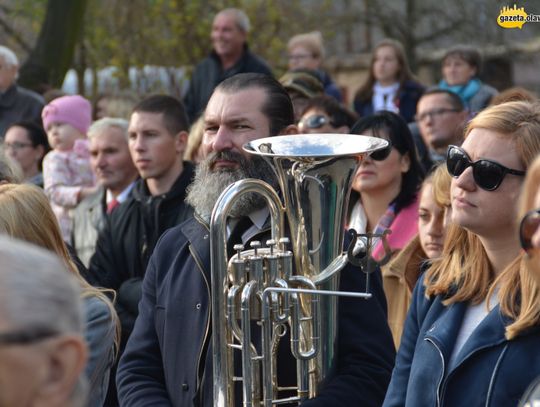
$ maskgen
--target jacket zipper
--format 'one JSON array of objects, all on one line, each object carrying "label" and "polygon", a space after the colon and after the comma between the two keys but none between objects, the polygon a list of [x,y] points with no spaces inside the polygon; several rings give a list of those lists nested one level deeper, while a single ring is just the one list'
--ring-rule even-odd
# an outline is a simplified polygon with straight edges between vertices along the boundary
[{"label": "jacket zipper", "polygon": [[442,365],[442,371],[437,386],[436,397],[437,395],[437,407],[441,407],[441,387],[443,380],[445,369],[445,362],[444,357],[440,349],[434,341],[430,338],[426,338],[423,340],[425,340],[433,344],[433,345],[437,350],[441,359]]},{"label": "jacket zipper", "polygon": [[203,341],[199,352],[197,366],[197,392],[200,388],[202,378],[200,373],[201,357],[208,337],[211,315],[211,294],[209,284],[207,279],[204,273],[202,265],[199,258],[196,254],[192,249],[190,244],[189,248],[190,252],[196,263],[198,268],[204,279],[207,290],[209,300],[208,303],[208,307],[206,327]]}]

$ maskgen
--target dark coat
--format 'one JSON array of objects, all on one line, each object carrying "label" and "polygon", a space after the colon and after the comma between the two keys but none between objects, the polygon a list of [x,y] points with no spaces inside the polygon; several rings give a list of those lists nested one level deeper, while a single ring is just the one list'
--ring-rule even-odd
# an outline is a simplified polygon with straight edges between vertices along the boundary
[{"label": "dark coat", "polygon": [[426,298],[422,276],[416,285],[412,302],[406,322],[390,386],[383,407],[400,406],[422,407],[445,406],[490,406],[495,407],[516,406],[527,387],[540,373],[540,327],[535,327],[517,338],[509,341],[505,337],[505,326],[512,322],[501,314],[497,304],[476,328],[461,349],[453,366],[448,366],[455,342],[468,304],[463,302],[453,304],[449,306],[443,305],[441,296]]},{"label": "dark coat", "polygon": [[332,79],[328,73],[322,70],[318,70],[317,73],[319,76],[323,85],[325,94],[331,96],[339,102],[342,103],[343,99],[341,92],[339,88]]},{"label": "dark coat", "polygon": [[[143,284],[143,296],[139,306],[139,315],[132,335],[119,365],[117,381],[120,404],[129,407],[156,405],[163,406],[212,406],[212,387],[211,312],[209,231],[207,225],[195,218],[166,232],[161,238],[151,259]],[[372,279],[371,291],[375,297],[369,300],[339,297],[339,329],[337,372],[323,387],[318,398],[305,402],[305,406],[380,406],[385,393],[394,359],[394,349],[390,332],[386,322],[386,307],[380,274],[375,274]],[[341,289],[359,291],[365,288],[363,274],[352,267],[346,267],[341,274]],[[295,368],[289,364],[286,368],[294,374]]]},{"label": "dark coat", "polygon": [[0,140],[4,140],[5,131],[14,123],[20,121],[30,121],[42,126],[41,116],[41,112],[44,106],[44,102],[42,97],[36,93],[24,88],[18,86],[14,84],[5,91],[0,97]]},{"label": "dark coat", "polygon": [[[399,114],[409,123],[415,121],[416,107],[418,102],[424,91],[424,87],[419,83],[412,81],[406,81],[398,91],[397,98],[397,105],[399,109]],[[353,103],[355,111],[359,114],[361,118],[374,114],[372,101],[371,99],[361,100],[356,97]]]},{"label": "dark coat", "polygon": [[263,60],[251,52],[246,44],[241,58],[235,65],[230,68],[223,70],[219,56],[213,51],[196,66],[191,79],[188,91],[185,97],[184,102],[189,119],[193,123],[205,108],[209,99],[217,85],[224,80],[237,74],[251,72],[272,75],[271,69]]},{"label": "dark coat", "polygon": [[137,305],[141,295],[141,283],[144,276],[149,259],[160,236],[165,230],[181,223],[192,215],[193,211],[191,207],[184,202],[187,187],[190,183],[194,174],[194,168],[192,164],[186,162],[182,173],[175,182],[169,192],[160,196],[152,196],[149,191],[144,180],[139,179],[133,189],[131,197],[119,206],[107,217],[104,229],[100,232],[96,246],[96,251],[91,260],[87,278],[92,285],[113,289],[118,291],[116,306],[122,325],[122,337],[124,342],[129,335],[138,312]]}]

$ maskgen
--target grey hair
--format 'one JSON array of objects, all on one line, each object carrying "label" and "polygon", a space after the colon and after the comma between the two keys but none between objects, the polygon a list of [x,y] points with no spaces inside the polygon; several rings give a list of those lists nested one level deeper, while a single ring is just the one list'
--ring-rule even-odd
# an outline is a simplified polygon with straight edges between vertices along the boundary
[{"label": "grey hair", "polygon": [[[64,263],[53,253],[35,245],[8,237],[0,235],[0,317],[16,329],[36,327],[44,328],[60,334],[66,333],[83,335],[85,321],[80,284],[77,280],[67,269]],[[86,405],[89,386],[85,375],[81,373],[72,394],[71,399],[75,407]]]},{"label": "grey hair", "polygon": [[87,132],[87,136],[90,140],[102,132],[106,129],[111,127],[115,127],[120,129],[125,137],[126,141],[130,140],[129,139],[128,130],[129,123],[126,119],[118,118],[105,117],[92,123]]},{"label": "grey hair", "polygon": [[17,57],[15,53],[10,49],[4,46],[0,45],[0,57],[4,62],[6,64],[11,67],[15,66],[19,66],[19,62]]},{"label": "grey hair", "polygon": [[216,16],[217,17],[221,15],[229,15],[234,18],[239,29],[245,33],[248,33],[250,30],[250,21],[248,16],[243,10],[235,8],[228,8],[219,12]]},{"label": "grey hair", "polygon": [[84,330],[84,322],[80,284],[67,269],[65,265],[57,256],[46,250],[26,242],[0,235],[0,316],[16,328],[45,327],[59,333],[77,333],[82,334]]},{"label": "grey hair", "polygon": [[323,39],[322,35],[320,31],[312,31],[312,32],[300,34],[294,36],[289,39],[287,46],[290,53],[294,47],[301,46],[307,48],[309,52],[311,52],[314,57],[323,59],[325,51],[324,50]]},{"label": "grey hair", "polygon": [[16,184],[21,182],[23,178],[23,174],[19,164],[14,160],[10,157],[5,154],[4,148],[0,144],[0,184],[7,182],[7,183],[11,183]]}]

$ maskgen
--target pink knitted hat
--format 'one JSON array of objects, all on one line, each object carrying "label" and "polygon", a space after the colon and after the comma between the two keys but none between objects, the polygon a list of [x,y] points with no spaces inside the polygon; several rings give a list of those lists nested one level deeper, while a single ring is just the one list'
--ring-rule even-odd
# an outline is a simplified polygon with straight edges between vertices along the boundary
[{"label": "pink knitted hat", "polygon": [[85,135],[92,121],[91,114],[92,108],[90,102],[80,95],[70,95],[57,98],[52,101],[43,108],[42,115],[43,125],[46,130],[50,124],[55,122],[60,123],[68,123],[83,133]]}]

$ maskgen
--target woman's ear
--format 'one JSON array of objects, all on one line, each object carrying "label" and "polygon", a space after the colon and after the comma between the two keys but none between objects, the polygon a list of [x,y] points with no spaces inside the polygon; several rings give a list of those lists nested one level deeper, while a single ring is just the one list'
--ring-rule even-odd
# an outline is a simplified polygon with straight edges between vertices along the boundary
[{"label": "woman's ear", "polygon": [[400,169],[402,173],[406,173],[409,171],[411,163],[411,160],[408,152],[404,154],[403,154],[400,159]]}]

